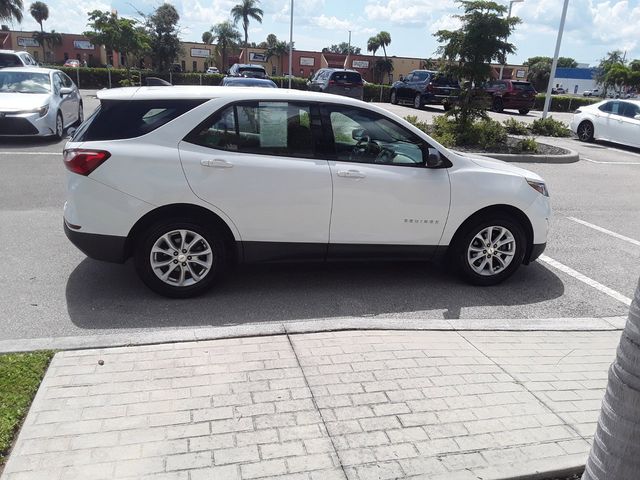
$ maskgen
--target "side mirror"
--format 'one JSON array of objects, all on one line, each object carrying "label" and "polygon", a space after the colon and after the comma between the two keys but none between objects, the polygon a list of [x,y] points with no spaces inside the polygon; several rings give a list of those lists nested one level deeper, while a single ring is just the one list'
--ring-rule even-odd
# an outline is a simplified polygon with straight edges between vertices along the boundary
[{"label": "side mirror", "polygon": [[62,87],[60,90],[60,96],[63,97],[63,96],[71,94],[73,91],[73,89],[69,87]]},{"label": "side mirror", "polygon": [[368,134],[366,130],[361,128],[357,128],[359,129],[354,129],[352,132],[352,139],[359,141],[360,140],[367,136]]},{"label": "side mirror", "polygon": [[426,168],[438,168],[443,166],[444,162],[438,150],[434,148],[428,147],[428,153],[426,163]]}]

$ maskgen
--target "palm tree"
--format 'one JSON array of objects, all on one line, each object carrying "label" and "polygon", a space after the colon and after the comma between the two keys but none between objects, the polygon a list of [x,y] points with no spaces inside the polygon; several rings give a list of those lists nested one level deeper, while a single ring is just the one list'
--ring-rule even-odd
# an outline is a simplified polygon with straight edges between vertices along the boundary
[{"label": "palm tree", "polygon": [[22,9],[23,11],[23,4],[22,0],[0,0],[0,21],[6,21],[10,22],[15,19],[19,24],[22,20],[23,16]]},{"label": "palm tree", "polygon": [[211,31],[217,43],[216,49],[220,55],[222,64],[220,70],[222,74],[227,71],[227,53],[229,49],[236,48],[241,41],[241,37],[240,33],[231,22],[225,21],[212,27]]},{"label": "palm tree", "polygon": [[384,63],[380,62],[380,66],[385,66],[382,68],[378,68],[381,73],[385,71],[389,74],[389,81],[391,80],[390,76],[393,69],[392,66],[390,68],[390,62],[387,56],[386,47],[390,45],[391,41],[391,37],[389,33],[385,31],[380,31],[376,36],[370,37],[367,43],[367,49],[369,52],[373,52],[374,57],[376,52],[379,48],[383,48],[384,58]]},{"label": "palm tree", "polygon": [[[49,11],[48,7],[45,3],[40,1],[36,1],[30,5],[30,14],[39,25],[41,35],[45,34],[44,33],[43,26],[43,22],[47,20],[49,16]],[[43,53],[43,61],[46,61],[46,55],[45,46],[44,42],[41,42]]]},{"label": "palm tree", "polygon": [[639,281],[630,310],[629,315],[617,351],[617,356],[609,371],[608,383],[592,447],[582,480],[616,480],[637,479],[640,454],[640,417],[638,413],[640,405],[640,283]]},{"label": "palm tree", "polygon": [[255,19],[258,23],[262,23],[262,18],[264,14],[263,10],[258,7],[260,0],[241,0],[241,3],[233,7],[231,11],[232,18],[236,24],[241,20],[244,32],[245,58],[245,62],[249,63],[248,52],[248,31],[250,19]]},{"label": "palm tree", "polygon": [[[50,33],[46,32],[35,32],[33,36],[34,39],[43,46],[43,51],[44,51],[45,44],[51,54],[55,47],[61,46],[63,42],[62,35],[53,30]],[[47,61],[44,57],[42,61]]]},{"label": "palm tree", "polygon": [[209,45],[213,43],[214,37],[211,31],[204,31],[202,35],[202,42]]},{"label": "palm tree", "polygon": [[378,36],[377,35],[369,38],[367,42],[367,50],[368,52],[372,52],[373,56],[375,56],[377,51],[380,47],[380,41]]},{"label": "palm tree", "polygon": [[267,60],[275,56],[278,60],[278,66],[282,66],[282,56],[288,53],[289,49],[289,45],[288,42],[276,40],[275,39],[275,43],[269,45],[266,51],[266,56]]}]

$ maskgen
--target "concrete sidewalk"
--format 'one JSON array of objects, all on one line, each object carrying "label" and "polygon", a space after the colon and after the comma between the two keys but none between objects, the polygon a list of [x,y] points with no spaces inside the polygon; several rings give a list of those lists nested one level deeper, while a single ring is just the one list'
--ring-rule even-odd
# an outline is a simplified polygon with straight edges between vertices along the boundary
[{"label": "concrete sidewalk", "polygon": [[345,331],[339,332],[240,338],[159,345],[61,352],[56,355],[35,400],[4,473],[2,480],[34,479],[74,479],[223,480],[269,478],[284,480],[359,480],[409,478],[448,479],[498,479],[584,465],[595,426],[609,366],[614,357],[620,331],[576,332]]}]

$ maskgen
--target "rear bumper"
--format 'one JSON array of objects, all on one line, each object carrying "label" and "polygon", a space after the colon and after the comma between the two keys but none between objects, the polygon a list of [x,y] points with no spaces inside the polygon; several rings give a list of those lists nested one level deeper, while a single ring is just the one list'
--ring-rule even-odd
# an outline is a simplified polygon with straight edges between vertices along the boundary
[{"label": "rear bumper", "polygon": [[421,96],[421,100],[423,105],[430,104],[447,104],[452,105],[458,101],[458,96],[452,95],[447,95],[427,94],[423,93]]},{"label": "rear bumper", "polygon": [[64,230],[67,237],[76,247],[89,257],[98,260],[116,263],[123,263],[126,259],[126,244],[127,238],[125,237],[97,234],[85,233],[70,229],[65,220],[64,222]]}]

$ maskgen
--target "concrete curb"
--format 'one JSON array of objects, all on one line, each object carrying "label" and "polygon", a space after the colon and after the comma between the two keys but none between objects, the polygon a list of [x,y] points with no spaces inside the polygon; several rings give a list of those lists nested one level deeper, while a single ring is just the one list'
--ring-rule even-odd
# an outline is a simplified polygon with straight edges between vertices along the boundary
[{"label": "concrete curb", "polygon": [[231,326],[172,329],[164,329],[152,332],[144,331],[97,335],[88,335],[61,337],[0,340],[0,353],[30,351],[47,349],[60,350],[71,350],[157,344],[245,337],[311,333],[353,330],[400,330],[441,331],[618,331],[624,328],[627,317],[524,319],[461,319],[439,320],[354,317],[327,319],[315,319],[287,322],[271,322]]},{"label": "concrete curb", "polygon": [[580,160],[579,153],[573,150],[562,147],[569,152],[561,155],[546,155],[524,154],[511,154],[489,153],[477,153],[480,155],[513,163],[545,163],[562,164],[575,163]]}]

